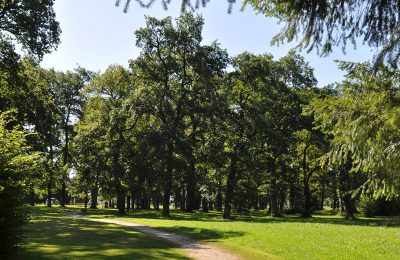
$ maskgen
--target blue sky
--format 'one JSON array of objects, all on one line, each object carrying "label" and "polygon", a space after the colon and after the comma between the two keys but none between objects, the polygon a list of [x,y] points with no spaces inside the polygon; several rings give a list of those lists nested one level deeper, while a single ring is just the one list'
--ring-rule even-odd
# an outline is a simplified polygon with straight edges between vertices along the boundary
[{"label": "blue sky", "polygon": [[[52,67],[58,70],[70,70],[79,65],[94,71],[103,71],[111,64],[119,64],[127,66],[128,60],[137,57],[141,51],[135,45],[135,38],[134,31],[145,26],[145,15],[163,18],[167,16],[178,17],[180,12],[180,0],[172,0],[167,11],[163,10],[160,0],[156,1],[150,9],[140,8],[133,0],[127,14],[123,13],[123,6],[115,7],[115,0],[55,0],[55,7],[56,14],[62,30],[61,43],[57,50],[45,56],[41,66],[48,68]],[[205,21],[203,32],[203,43],[207,44],[215,40],[219,42],[222,48],[226,48],[229,54],[233,56],[245,51],[249,51],[256,54],[269,53],[278,58],[285,55],[291,48],[295,47],[297,43],[288,43],[278,46],[271,46],[270,42],[273,36],[279,32],[283,25],[279,25],[277,20],[258,15],[248,6],[244,12],[240,11],[240,4],[235,5],[231,14],[227,14],[228,4],[226,0],[212,0],[206,8],[202,8],[196,12],[202,15]],[[370,60],[374,54],[375,50],[359,44],[356,50],[349,44],[345,55],[340,48],[335,49],[333,54],[326,58],[319,57],[315,51],[310,53],[300,52],[315,70],[315,74],[320,86],[339,81],[343,78],[343,74],[337,67],[333,60],[363,61]]]}]

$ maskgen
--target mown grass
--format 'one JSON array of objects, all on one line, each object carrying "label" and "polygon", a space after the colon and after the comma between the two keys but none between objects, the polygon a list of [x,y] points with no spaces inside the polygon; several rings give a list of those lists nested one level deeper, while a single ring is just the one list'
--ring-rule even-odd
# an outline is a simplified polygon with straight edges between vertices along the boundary
[{"label": "mown grass", "polygon": [[312,218],[302,218],[298,216],[288,216],[281,218],[274,218],[268,217],[262,212],[255,212],[250,216],[236,216],[236,220],[222,221],[221,213],[213,211],[207,214],[200,212],[196,212],[192,214],[184,213],[177,210],[172,210],[171,219],[163,219],[158,211],[153,210],[131,213],[126,216],[119,216],[113,209],[89,210],[89,217],[113,218],[140,223],[158,228],[170,232],[189,235],[223,247],[239,255],[244,259],[274,259],[278,258],[291,259],[400,259],[400,218],[396,217],[380,218],[359,218],[355,220],[347,220],[331,211],[320,211]]},{"label": "mown grass", "polygon": [[38,206],[34,207],[29,207],[28,211],[30,212],[31,220],[27,228],[27,236],[23,247],[19,255],[19,259],[125,259],[188,259],[180,249],[175,248],[175,246],[165,241],[126,227],[109,224],[100,223],[82,219],[70,217],[65,214],[67,210],[57,207],[49,209],[43,206]]}]

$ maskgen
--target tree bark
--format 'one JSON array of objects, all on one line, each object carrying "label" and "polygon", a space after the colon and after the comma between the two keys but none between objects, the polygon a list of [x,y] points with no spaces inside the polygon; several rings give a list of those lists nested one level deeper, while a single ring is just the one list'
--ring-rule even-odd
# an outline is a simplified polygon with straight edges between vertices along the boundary
[{"label": "tree bark", "polygon": [[170,208],[169,210],[171,192],[172,186],[173,165],[173,147],[174,149],[173,141],[169,141],[167,145],[166,162],[166,169],[164,177],[164,184],[163,205],[163,209],[162,216],[165,217],[170,217]]},{"label": "tree bark", "polygon": [[228,175],[226,191],[225,192],[225,196],[224,211],[223,218],[226,219],[232,218],[231,217],[232,202],[233,198],[237,171],[237,165],[238,159],[236,155],[237,154],[232,153],[230,157],[230,170]]},{"label": "tree bark", "polygon": [[121,214],[125,214],[125,193],[122,188],[121,185],[121,183],[118,179],[117,181],[116,187],[117,197],[117,205],[118,213]]},{"label": "tree bark", "polygon": [[207,213],[209,212],[208,199],[204,196],[202,199],[202,212]]},{"label": "tree bark", "polygon": [[90,208],[93,209],[97,209],[98,199],[98,187],[93,187],[91,190],[91,203]]},{"label": "tree bark", "polygon": [[35,194],[33,188],[30,192],[29,197],[29,202],[31,206],[35,206]]},{"label": "tree bark", "polygon": [[52,207],[52,201],[51,203],[52,194],[51,190],[52,184],[52,180],[50,180],[47,184],[47,207]]},{"label": "tree bark", "polygon": [[281,216],[281,215],[278,203],[278,191],[277,184],[276,161],[277,160],[273,159],[270,166],[271,168],[271,179],[270,198],[270,204],[271,216],[273,217],[277,217]]},{"label": "tree bark", "polygon": [[216,202],[215,200],[216,206],[216,210],[218,211],[222,211],[222,204],[223,200],[222,195],[222,182],[220,178],[219,177],[217,187]]}]

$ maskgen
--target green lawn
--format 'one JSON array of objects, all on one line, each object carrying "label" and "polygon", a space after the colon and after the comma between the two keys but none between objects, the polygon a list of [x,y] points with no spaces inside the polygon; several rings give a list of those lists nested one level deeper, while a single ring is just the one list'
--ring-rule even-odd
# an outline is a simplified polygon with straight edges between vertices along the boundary
[{"label": "green lawn", "polygon": [[78,219],[66,216],[64,210],[58,207],[49,209],[43,206],[38,206],[34,207],[29,207],[31,218],[31,223],[28,227],[26,240],[19,259],[112,259],[188,259],[181,250],[166,242],[157,238],[135,231],[129,228],[95,222],[82,219]]},{"label": "green lawn", "polygon": [[362,218],[353,221],[344,219],[327,211],[321,212],[310,219],[306,219],[295,216],[288,216],[281,218],[272,218],[264,216],[262,212],[256,212],[250,217],[243,217],[237,216],[235,221],[225,221],[221,219],[221,214],[216,212],[205,214],[200,212],[189,214],[173,210],[171,219],[166,220],[161,218],[160,213],[154,210],[131,214],[125,217],[117,216],[115,210],[104,210],[90,211],[88,215],[92,217],[108,217],[145,224],[171,232],[189,235],[222,246],[233,252],[238,254],[244,259],[272,259],[276,258],[293,259],[399,259],[400,245],[400,218],[376,218],[372,219]]}]

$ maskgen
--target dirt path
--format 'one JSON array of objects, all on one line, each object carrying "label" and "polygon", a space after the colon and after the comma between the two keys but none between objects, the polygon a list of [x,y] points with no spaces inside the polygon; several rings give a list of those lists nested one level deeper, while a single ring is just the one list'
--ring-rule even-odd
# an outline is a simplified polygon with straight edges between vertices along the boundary
[{"label": "dirt path", "polygon": [[190,258],[201,260],[239,260],[240,258],[218,247],[206,244],[194,239],[187,237],[187,236],[169,233],[136,223],[110,219],[99,219],[89,218],[78,214],[70,213],[69,216],[87,219],[88,220],[119,225],[125,226],[136,229],[141,232],[147,233],[160,238],[164,239],[177,245],[185,251]]}]

